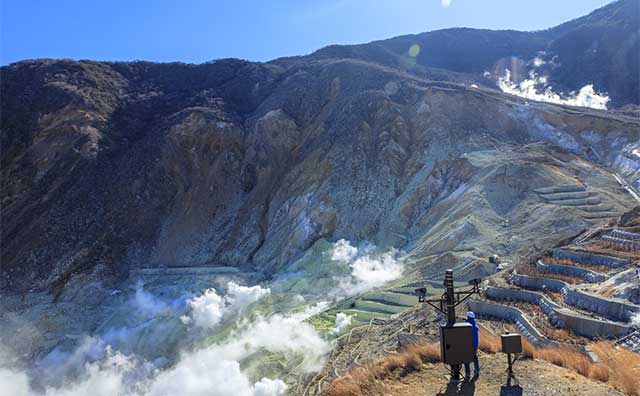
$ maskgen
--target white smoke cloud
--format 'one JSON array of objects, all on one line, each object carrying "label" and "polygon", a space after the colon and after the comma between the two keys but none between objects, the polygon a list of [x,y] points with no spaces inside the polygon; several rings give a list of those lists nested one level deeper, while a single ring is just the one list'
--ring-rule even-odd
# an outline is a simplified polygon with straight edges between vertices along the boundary
[{"label": "white smoke cloud", "polygon": [[372,289],[383,285],[392,280],[398,279],[402,274],[403,268],[401,264],[393,257],[393,253],[388,252],[376,257],[368,255],[358,258],[351,264],[352,274],[356,280],[362,284],[368,289]]},{"label": "white smoke cloud", "polygon": [[348,241],[341,239],[335,243],[331,253],[331,259],[349,265],[351,271],[350,276],[337,279],[340,291],[348,296],[362,293],[384,285],[385,284],[401,277],[404,270],[403,264],[396,259],[397,251],[393,250],[383,253],[376,253],[373,246],[369,245],[359,249],[351,245]]},{"label": "white smoke cloud", "polygon": [[198,327],[207,328],[212,328],[216,326],[226,317],[230,315],[236,316],[244,312],[249,306],[257,301],[261,298],[270,293],[270,289],[257,286],[248,287],[239,285],[234,282],[229,282],[227,286],[227,294],[224,296],[219,296],[214,288],[208,289],[201,295],[188,300],[187,304],[190,309],[190,313],[181,317],[182,322],[186,324],[193,323]]},{"label": "white smoke cloud", "polygon": [[23,372],[0,368],[0,396],[29,396],[29,384],[27,375]]},{"label": "white smoke cloud", "polygon": [[[0,396],[83,396],[87,395],[156,396],[283,396],[288,386],[279,378],[263,378],[254,383],[240,365],[244,360],[264,351],[280,353],[287,357],[302,357],[301,371],[314,371],[321,368],[331,346],[304,320],[328,308],[328,303],[324,302],[311,306],[300,312],[274,314],[268,317],[259,316],[251,322],[239,316],[245,309],[271,291],[260,286],[248,287],[229,282],[227,295],[220,296],[211,289],[205,290],[201,296],[189,300],[197,309],[192,306],[189,317],[195,322],[213,323],[219,316],[210,312],[222,311],[221,317],[237,320],[238,328],[222,341],[203,348],[183,351],[175,364],[168,368],[162,368],[167,364],[146,361],[135,354],[126,355],[108,345],[100,337],[87,337],[74,352],[63,352],[56,349],[28,372],[12,367],[6,350],[0,347]],[[147,312],[157,311],[160,316],[147,321],[158,325],[172,316],[176,322],[179,310],[165,310],[174,303],[159,304],[156,297],[139,287],[127,306]],[[33,389],[29,384],[29,376],[37,382]]]},{"label": "white smoke cloud", "polygon": [[[330,348],[329,344],[317,333],[313,327],[302,321],[326,308],[328,304],[324,303],[312,307],[300,313],[288,314],[275,314],[268,318],[260,317],[243,330],[233,335],[228,341],[210,346],[186,355],[171,369],[161,372],[150,388],[149,396],[166,396],[178,394],[189,396],[237,396],[280,395],[284,390],[284,383],[280,380],[263,379],[252,386],[244,373],[240,370],[240,361],[263,349],[273,352],[302,355],[304,359],[302,366],[306,371],[314,371],[320,369]],[[258,393],[269,391],[273,393]]]},{"label": "white smoke cloud", "polygon": [[340,239],[335,243],[331,252],[331,259],[335,261],[349,262],[355,258],[358,253],[358,249],[350,244],[350,242],[344,239]]},{"label": "white smoke cloud", "polygon": [[281,380],[272,380],[267,378],[263,378],[254,385],[254,392],[255,396],[279,396],[284,395],[287,388],[286,384]]},{"label": "white smoke cloud", "polygon": [[[606,110],[610,99],[606,94],[596,93],[592,84],[586,85],[580,89],[578,93],[571,93],[568,97],[563,97],[556,93],[548,83],[546,76],[538,76],[534,71],[530,71],[529,78],[517,84],[511,80],[511,72],[506,68],[504,76],[498,78],[498,85],[503,92],[533,100],[552,103]],[[537,87],[543,87],[541,91]]]},{"label": "white smoke cloud", "polygon": [[453,0],[441,0],[441,3],[442,7],[447,8],[451,5],[452,1]]},{"label": "white smoke cloud", "polygon": [[352,321],[352,320],[355,315],[350,315],[340,312],[336,315],[335,323],[335,327],[330,331],[330,334],[334,335],[338,335],[339,334],[346,328],[351,325]]},{"label": "white smoke cloud", "polygon": [[61,387],[47,388],[45,394],[47,396],[76,396],[85,395],[106,396],[123,394],[125,387],[125,377],[130,374],[134,367],[133,362],[127,357],[117,352],[112,351],[108,345],[105,349],[106,358],[98,362],[84,364],[84,371],[81,376],[77,381],[66,383]]},{"label": "white smoke cloud", "polygon": [[533,64],[536,68],[541,66],[547,63],[543,60],[543,59],[539,57],[535,57],[533,61]]},{"label": "white smoke cloud", "polygon": [[638,312],[632,316],[630,321],[632,325],[640,327],[640,312]]},{"label": "white smoke cloud", "polygon": [[168,305],[145,290],[144,289],[142,281],[138,281],[136,285],[135,294],[133,298],[133,306],[141,312],[150,315],[155,315],[159,313],[168,308]]}]

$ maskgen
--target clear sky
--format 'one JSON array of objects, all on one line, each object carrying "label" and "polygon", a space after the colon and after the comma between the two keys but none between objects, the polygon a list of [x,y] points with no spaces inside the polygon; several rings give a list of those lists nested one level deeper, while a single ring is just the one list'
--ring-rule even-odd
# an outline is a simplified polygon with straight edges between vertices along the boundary
[{"label": "clear sky", "polygon": [[326,45],[361,43],[406,34],[459,26],[498,29],[536,30],[547,28],[585,14],[609,2],[605,0],[262,0],[147,0],[0,0],[0,63],[5,64],[28,58],[71,58],[75,59],[179,61],[199,63],[218,58],[234,57],[258,61],[264,61],[283,56],[307,54]]}]

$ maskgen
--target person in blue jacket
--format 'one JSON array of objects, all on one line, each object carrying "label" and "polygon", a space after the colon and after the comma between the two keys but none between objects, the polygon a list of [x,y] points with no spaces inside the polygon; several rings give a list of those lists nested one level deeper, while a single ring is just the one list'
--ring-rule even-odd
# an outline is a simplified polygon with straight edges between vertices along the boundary
[{"label": "person in blue jacket", "polygon": [[[474,358],[474,378],[478,377],[480,372],[479,367],[478,355],[479,337],[479,333],[477,325],[475,320],[475,316],[474,312],[470,311],[467,314],[466,322],[470,323],[472,325],[473,333]],[[468,380],[470,377],[470,363],[465,363],[465,378]]]}]

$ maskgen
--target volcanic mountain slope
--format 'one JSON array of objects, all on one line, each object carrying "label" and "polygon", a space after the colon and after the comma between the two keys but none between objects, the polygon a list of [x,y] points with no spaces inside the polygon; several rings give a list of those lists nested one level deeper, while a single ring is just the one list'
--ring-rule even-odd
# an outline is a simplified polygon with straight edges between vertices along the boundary
[{"label": "volcanic mountain slope", "polygon": [[[374,43],[335,52],[330,47],[308,56],[257,63],[228,59],[200,65],[48,60],[24,61],[1,68],[0,168],[2,237],[0,287],[6,316],[27,312],[47,341],[34,343],[35,353],[48,350],[69,333],[93,333],[110,315],[105,306],[130,273],[212,270],[236,271],[256,283],[272,278],[335,240],[368,241],[383,249],[401,249],[408,262],[402,283],[422,281],[450,265],[464,280],[494,272],[485,256],[497,253],[514,262],[592,225],[626,211],[638,204],[636,191],[640,188],[640,120],[622,113],[535,103],[495,91],[479,72],[504,55],[532,56],[540,44],[524,33],[494,32],[498,48],[504,40],[533,42],[529,53],[510,46],[471,69],[443,64],[407,66],[397,62],[398,56]],[[367,315],[387,317],[398,309],[359,295],[351,302],[364,321]],[[588,18],[589,24],[625,7],[634,7],[636,2],[620,1]],[[435,33],[395,43],[399,47],[418,44],[427,49]],[[486,32],[452,31],[441,33],[458,37]],[[620,104],[637,103],[610,90]],[[566,33],[585,21],[555,29]]]},{"label": "volcanic mountain slope", "polygon": [[[459,195],[491,158],[504,158],[502,170],[509,179],[510,154],[533,142],[545,141],[565,152],[556,164],[545,170],[513,168],[531,174],[530,187],[582,183],[579,176],[605,172],[585,161],[594,161],[622,172],[637,188],[637,157],[632,150],[640,139],[638,120],[620,115],[528,103],[490,91],[420,79],[399,71],[361,61],[332,59],[312,62],[286,70],[272,64],[254,64],[232,60],[197,66],[53,61],[26,61],[3,69],[2,165],[3,281],[9,289],[60,286],[74,274],[96,270],[107,277],[125,273],[132,266],[163,266],[229,265],[272,273],[322,237],[372,241],[382,246],[397,245],[403,238],[414,242],[435,218],[426,216],[442,199]],[[617,210],[634,203],[627,195],[611,193],[600,198]],[[566,161],[577,161],[572,180],[561,168]],[[512,211],[513,202],[490,210],[502,214]],[[537,158],[531,164],[543,164],[546,160]],[[617,185],[610,175],[610,187]]]},{"label": "volcanic mountain slope", "polygon": [[[638,266],[640,262],[640,206],[618,218],[581,232],[554,247],[530,256],[530,261],[520,263],[483,280],[480,294],[458,307],[458,313],[473,310],[479,318],[481,329],[481,376],[475,383],[458,388],[445,387],[448,372],[438,365],[431,364],[439,358],[433,355],[425,365],[417,364],[404,352],[410,343],[432,342],[436,345],[433,354],[438,355],[437,341],[439,325],[445,317],[426,305],[417,305],[417,297],[413,296],[402,310],[385,321],[375,319],[354,327],[337,339],[337,346],[325,367],[308,385],[305,394],[345,395],[412,394],[426,390],[446,394],[513,394],[518,389],[506,387],[506,356],[493,356],[499,349],[499,339],[494,335],[507,331],[520,333],[532,346],[525,348],[524,360],[516,364],[518,381],[526,394],[549,394],[560,391],[571,395],[640,394],[637,374],[640,369],[640,310]],[[441,295],[442,289],[426,283],[434,298]],[[439,272],[431,278],[441,283],[443,275]],[[391,371],[375,370],[386,365]],[[552,369],[551,364],[560,365],[562,369]],[[466,283],[459,283],[458,287],[465,289]],[[533,354],[537,360],[527,360]],[[413,287],[425,285],[416,282]],[[583,362],[577,365],[572,359]]]}]

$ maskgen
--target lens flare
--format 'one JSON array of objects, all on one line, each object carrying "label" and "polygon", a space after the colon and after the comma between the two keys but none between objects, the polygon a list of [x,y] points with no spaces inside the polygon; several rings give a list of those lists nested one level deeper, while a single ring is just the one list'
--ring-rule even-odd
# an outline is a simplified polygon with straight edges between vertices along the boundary
[{"label": "lens flare", "polygon": [[408,51],[409,56],[415,58],[420,52],[420,45],[416,44],[412,44]]}]

